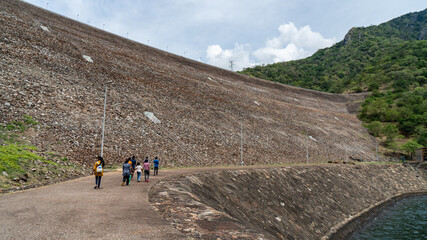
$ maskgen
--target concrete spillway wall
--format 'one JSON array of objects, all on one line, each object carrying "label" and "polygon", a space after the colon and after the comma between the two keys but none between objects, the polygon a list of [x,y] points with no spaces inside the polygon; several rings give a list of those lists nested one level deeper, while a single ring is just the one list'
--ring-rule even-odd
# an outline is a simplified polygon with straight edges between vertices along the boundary
[{"label": "concrete spillway wall", "polygon": [[150,190],[150,201],[155,208],[178,229],[192,237],[199,239],[321,239],[332,235],[341,226],[362,212],[402,193],[427,191],[427,175],[425,170],[411,168],[400,165],[330,165],[281,167],[256,169],[250,168],[242,170],[214,170],[207,172],[184,176],[174,177],[158,183]]}]

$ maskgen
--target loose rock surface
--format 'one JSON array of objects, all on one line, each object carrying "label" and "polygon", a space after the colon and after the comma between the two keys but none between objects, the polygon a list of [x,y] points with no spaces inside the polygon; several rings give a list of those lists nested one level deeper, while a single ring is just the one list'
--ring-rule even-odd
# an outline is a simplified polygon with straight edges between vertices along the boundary
[{"label": "loose rock surface", "polygon": [[[347,148],[349,156],[371,160],[375,158],[375,142],[354,114],[363,95],[341,95],[316,92],[248,77],[158,50],[63,17],[16,0],[0,0],[0,124],[21,118],[26,113],[40,123],[37,130],[28,140],[42,151],[53,151],[83,164],[92,165],[95,155],[100,154],[105,85],[108,89],[105,128],[104,156],[107,163],[117,163],[134,154],[139,158],[160,156],[163,166],[199,166],[233,164],[241,164],[241,138],[243,140],[244,165],[306,162],[306,144],[309,144],[309,162],[322,162],[345,158]],[[144,115],[145,111],[154,113],[161,123],[155,124]],[[82,56],[89,56],[93,62],[86,61]]]}]

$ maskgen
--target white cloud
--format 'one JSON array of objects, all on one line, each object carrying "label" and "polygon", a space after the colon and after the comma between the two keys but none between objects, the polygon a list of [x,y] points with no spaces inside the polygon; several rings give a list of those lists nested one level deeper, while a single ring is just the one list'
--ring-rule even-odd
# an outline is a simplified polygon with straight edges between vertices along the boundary
[{"label": "white cloud", "polygon": [[310,26],[305,26],[299,29],[295,25],[294,23],[290,22],[290,23],[279,26],[279,36],[266,41],[265,47],[259,49],[254,52],[254,56],[262,63],[273,63],[282,61],[286,61],[304,58],[309,56],[319,49],[331,46],[335,41],[335,39],[325,39],[320,33],[314,32],[311,30]]},{"label": "white cloud", "polygon": [[207,48],[207,60],[209,64],[224,68],[229,68],[229,61],[233,60],[236,67],[235,70],[240,70],[246,67],[249,67],[255,64],[269,64],[278,62],[294,60],[304,58],[309,56],[319,49],[331,46],[337,40],[324,38],[320,33],[311,31],[310,26],[305,26],[298,29],[293,22],[279,26],[279,36],[266,40],[265,46],[254,51],[250,51],[250,45],[247,44],[243,45],[235,44],[234,49],[223,49],[218,45],[212,45]]},{"label": "white cloud", "polygon": [[240,70],[246,67],[255,65],[251,62],[249,54],[250,54],[250,50],[249,45],[243,45],[235,44],[234,49],[228,49],[224,50],[220,45],[211,45],[207,47],[206,54],[207,62],[212,65],[220,67],[226,69],[230,69],[230,61],[234,62],[233,63],[233,70]]},{"label": "white cloud", "polygon": [[281,47],[273,47],[269,46],[256,50],[253,54],[260,63],[264,63],[267,64],[279,62],[284,61],[288,61],[302,58],[307,55],[308,55],[306,51],[302,48],[298,48],[295,44],[291,43],[290,43],[283,48]]}]

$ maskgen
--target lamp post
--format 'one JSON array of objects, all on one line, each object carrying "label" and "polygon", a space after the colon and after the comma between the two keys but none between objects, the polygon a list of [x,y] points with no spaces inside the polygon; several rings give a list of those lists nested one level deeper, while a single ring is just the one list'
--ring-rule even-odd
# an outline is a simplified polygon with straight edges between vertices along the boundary
[{"label": "lamp post", "polygon": [[305,136],[306,134],[306,157],[307,165],[309,162],[309,156],[308,141],[308,135],[306,131]]},{"label": "lamp post", "polygon": [[379,159],[378,150],[378,146],[377,141],[375,136],[376,153],[376,158],[377,162],[381,161]]},{"label": "lamp post", "polygon": [[241,166],[245,165],[244,164],[243,161],[243,129],[242,118],[241,121]]},{"label": "lamp post", "polygon": [[106,108],[107,92],[107,87],[108,83],[110,83],[113,81],[110,81],[106,83],[105,88],[104,106],[103,115],[102,132],[101,148],[101,152],[100,156],[103,157],[104,138],[105,123],[106,113]]}]

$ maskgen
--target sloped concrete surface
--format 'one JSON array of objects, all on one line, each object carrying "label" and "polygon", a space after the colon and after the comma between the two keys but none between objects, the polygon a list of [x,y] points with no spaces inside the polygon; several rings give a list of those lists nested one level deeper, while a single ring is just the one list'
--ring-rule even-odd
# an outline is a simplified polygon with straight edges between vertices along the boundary
[{"label": "sloped concrete surface", "polygon": [[329,236],[346,222],[352,219],[361,212],[402,193],[415,192],[427,192],[427,175],[425,170],[418,170],[400,165],[332,165],[298,166],[275,168],[246,169],[219,171],[214,170],[185,176],[175,177],[158,182],[150,191],[150,201],[157,210],[180,231],[198,239],[261,239],[320,239],[325,236]]}]

